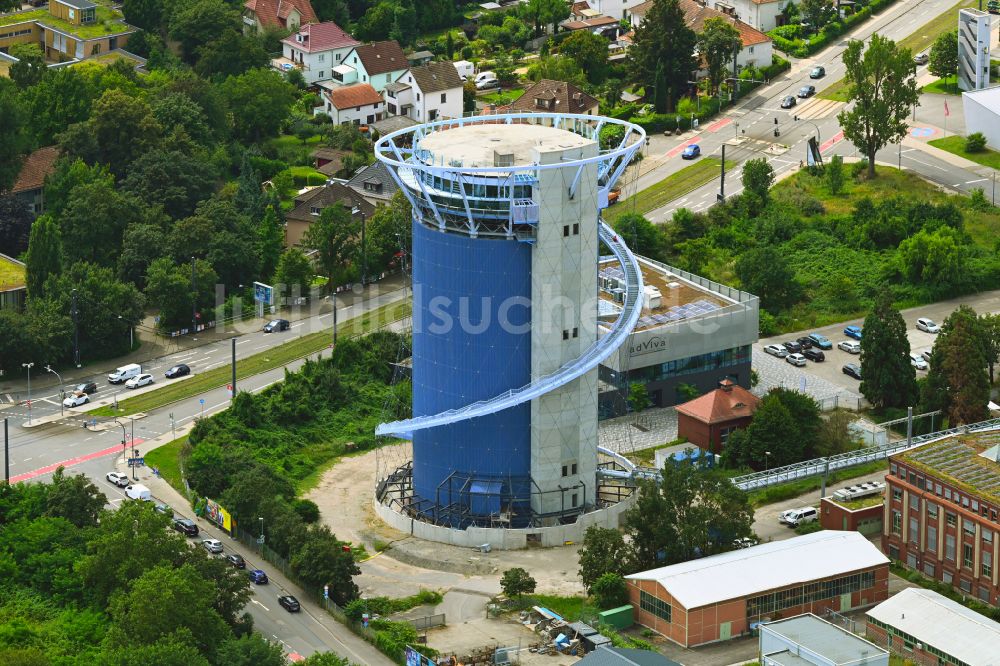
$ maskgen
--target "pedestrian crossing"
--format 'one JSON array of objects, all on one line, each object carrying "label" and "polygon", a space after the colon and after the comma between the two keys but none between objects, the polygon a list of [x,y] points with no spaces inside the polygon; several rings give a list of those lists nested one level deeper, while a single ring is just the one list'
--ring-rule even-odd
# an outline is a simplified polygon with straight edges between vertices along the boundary
[{"label": "pedestrian crossing", "polygon": [[810,120],[824,118],[831,116],[839,112],[847,103],[834,100],[830,100],[813,97],[797,106],[792,112],[796,116],[802,119]]}]

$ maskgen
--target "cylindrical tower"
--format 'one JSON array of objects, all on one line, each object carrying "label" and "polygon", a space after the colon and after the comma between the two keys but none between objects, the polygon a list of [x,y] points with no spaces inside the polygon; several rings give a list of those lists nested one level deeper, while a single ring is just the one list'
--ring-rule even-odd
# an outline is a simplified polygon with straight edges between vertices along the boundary
[{"label": "cylindrical tower", "polygon": [[[511,114],[432,123],[392,134],[378,141],[375,154],[387,163],[413,207],[413,419],[380,426],[379,433],[413,438],[411,513],[431,522],[461,529],[470,525],[543,526],[571,520],[597,503],[597,363],[614,349],[606,349],[633,327],[639,309],[632,308],[642,284],[637,270],[630,272],[633,287],[614,324],[599,330],[597,268],[601,240],[627,261],[631,254],[598,219],[612,185],[644,138],[640,128],[608,119],[558,114]],[[611,123],[625,128],[613,149],[600,149],[601,129]]]}]

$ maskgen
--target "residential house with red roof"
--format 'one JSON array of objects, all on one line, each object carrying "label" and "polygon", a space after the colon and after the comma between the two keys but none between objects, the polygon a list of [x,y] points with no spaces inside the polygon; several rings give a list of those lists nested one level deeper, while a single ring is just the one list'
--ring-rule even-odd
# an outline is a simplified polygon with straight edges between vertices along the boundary
[{"label": "residential house with red roof", "polygon": [[55,164],[60,154],[58,146],[48,146],[36,150],[26,157],[16,180],[8,193],[25,204],[32,214],[36,217],[44,212],[44,183],[47,176],[55,171]]},{"label": "residential house with red roof", "polygon": [[355,46],[345,57],[341,64],[334,67],[330,81],[331,86],[345,86],[360,83],[368,84],[381,94],[386,86],[395,81],[409,69],[409,63],[402,49],[394,39]]},{"label": "residential house with red roof", "polygon": [[313,9],[309,0],[248,0],[244,4],[243,20],[245,33],[259,33],[271,28],[284,29],[297,31],[301,25],[318,22],[318,18]]},{"label": "residential house with red roof", "polygon": [[720,454],[730,434],[735,430],[745,428],[750,424],[761,399],[727,378],[719,383],[719,388],[687,402],[676,406],[678,422],[678,437],[682,437],[702,449],[713,453]]},{"label": "residential house with red roof", "polygon": [[[774,25],[767,28],[757,28],[741,19],[734,13],[711,8],[707,5],[693,0],[680,0],[680,6],[685,15],[685,21],[688,27],[699,34],[703,31],[705,22],[711,18],[722,18],[735,27],[740,35],[743,46],[737,57],[737,66],[741,68],[746,66],[765,67],[773,63],[773,48],[771,38],[762,31],[772,29]],[[636,27],[644,20],[646,13],[652,5],[652,0],[648,1],[629,9],[631,24]]]},{"label": "residential house with red roof", "polygon": [[314,109],[314,115],[324,113],[330,116],[334,124],[342,124],[369,125],[381,119],[385,112],[385,102],[380,94],[370,85],[366,83],[360,83],[347,86],[335,86],[323,89],[321,96],[323,105]]},{"label": "residential house with red roof", "polygon": [[345,57],[357,46],[362,45],[334,22],[305,24],[298,31],[282,40],[282,56],[271,60],[272,66],[280,71],[285,72],[293,68],[300,69],[308,85],[331,79],[333,68],[342,63]]}]

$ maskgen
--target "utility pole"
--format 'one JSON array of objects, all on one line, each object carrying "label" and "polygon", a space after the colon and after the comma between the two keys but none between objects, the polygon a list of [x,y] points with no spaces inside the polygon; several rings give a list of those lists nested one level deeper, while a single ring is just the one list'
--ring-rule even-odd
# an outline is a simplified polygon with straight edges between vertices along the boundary
[{"label": "utility pole", "polygon": [[4,479],[8,484],[10,480],[9,461],[9,440],[8,419],[4,417],[4,441],[5,463],[5,472]]},{"label": "utility pole", "polygon": [[363,211],[360,213],[361,217],[361,235],[362,257],[362,273],[361,280],[362,286],[365,286],[367,282],[367,265],[366,242],[366,217]]},{"label": "utility pole", "polygon": [[231,380],[232,392],[232,398],[235,399],[236,392],[237,388],[236,383],[237,376],[236,359],[236,347],[237,341],[235,337],[231,339],[231,372],[232,376]]},{"label": "utility pole", "polygon": [[331,301],[333,309],[333,346],[335,346],[337,342],[338,312],[337,314],[337,295],[335,290],[331,297]]},{"label": "utility pole", "polygon": [[56,371],[52,369],[50,365],[45,366],[45,370],[51,373],[56,374],[59,380],[60,384],[60,412],[61,416],[64,415],[64,408],[63,401],[65,398],[65,388],[60,374]]},{"label": "utility pole", "polygon": [[121,441],[123,449],[123,459],[127,461],[126,444],[127,446],[126,437],[126,430],[124,424],[120,422],[116,417],[113,421],[122,428],[122,439]]},{"label": "utility pole", "polygon": [[721,149],[722,155],[720,171],[720,191],[717,197],[718,201],[722,202],[725,201],[725,154],[726,144],[723,142]]},{"label": "utility pole", "polygon": [[29,363],[22,363],[22,367],[27,368],[28,388],[28,424],[30,427],[32,416],[31,383],[31,369],[35,364],[31,362]]},{"label": "utility pole", "polygon": [[197,298],[196,283],[195,262],[195,258],[191,256],[191,281],[192,303],[192,326],[191,333],[194,334],[197,329]]},{"label": "utility pole", "polygon": [[130,436],[131,440],[130,443],[132,451],[132,455],[133,463],[131,466],[132,470],[132,475],[133,481],[137,481],[136,470],[136,462],[134,428],[134,418],[130,417],[131,434]]},{"label": "utility pole", "polygon": [[80,368],[81,366],[79,350],[79,333],[78,316],[77,291],[75,288],[71,290],[72,300],[71,314],[74,327],[74,363],[75,367]]}]

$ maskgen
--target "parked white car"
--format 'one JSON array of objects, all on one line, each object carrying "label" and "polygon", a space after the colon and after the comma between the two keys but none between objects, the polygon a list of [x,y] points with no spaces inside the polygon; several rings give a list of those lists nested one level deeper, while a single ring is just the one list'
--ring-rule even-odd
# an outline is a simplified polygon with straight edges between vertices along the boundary
[{"label": "parked white car", "polygon": [[818,512],[816,508],[812,507],[805,507],[801,508],[786,510],[779,515],[779,522],[790,526],[795,527],[799,525],[817,520],[818,516]]},{"label": "parked white car", "polygon": [[921,354],[915,353],[910,353],[909,356],[910,363],[918,370],[927,370],[929,366],[927,362]]},{"label": "parked white car", "polygon": [[498,87],[500,85],[499,82],[496,78],[485,78],[475,83],[477,90],[484,90]]},{"label": "parked white car", "polygon": [[223,544],[219,541],[215,539],[206,539],[202,541],[203,547],[210,553],[218,554],[223,552]]},{"label": "parked white car", "polygon": [[802,367],[806,365],[807,361],[805,357],[801,354],[797,353],[793,353],[785,357],[786,362],[798,367]]},{"label": "parked white car", "polygon": [[845,340],[838,343],[837,348],[851,354],[860,354],[861,348],[859,342],[852,340]]},{"label": "parked white car", "polygon": [[63,401],[63,406],[69,408],[77,407],[89,403],[89,397],[86,393],[80,392],[76,392],[66,397]]},{"label": "parked white car", "polygon": [[770,354],[779,358],[785,358],[788,354],[787,350],[781,345],[775,344],[770,344],[764,347],[764,352]]},{"label": "parked white car", "polygon": [[106,479],[111,483],[119,487],[125,487],[129,485],[130,481],[127,475],[117,472],[110,472],[106,474]]},{"label": "parked white car", "polygon": [[134,389],[154,383],[152,374],[142,374],[129,380],[125,383],[125,387],[129,389]]},{"label": "parked white car", "polygon": [[940,327],[932,320],[928,318],[918,318],[916,322],[916,327],[918,330],[933,334],[938,334],[940,331]]}]

